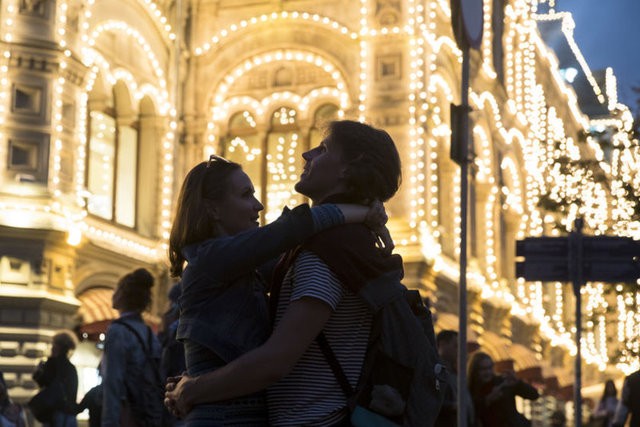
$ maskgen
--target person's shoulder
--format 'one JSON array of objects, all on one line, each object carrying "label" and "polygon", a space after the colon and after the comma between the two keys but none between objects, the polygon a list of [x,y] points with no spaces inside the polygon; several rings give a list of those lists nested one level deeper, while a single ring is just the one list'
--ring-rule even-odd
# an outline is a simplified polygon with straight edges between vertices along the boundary
[{"label": "person's shoulder", "polygon": [[128,327],[122,323],[128,322],[122,319],[123,318],[119,318],[112,321],[107,329],[106,334],[106,339],[109,340],[119,339],[122,337],[126,336],[131,333]]}]

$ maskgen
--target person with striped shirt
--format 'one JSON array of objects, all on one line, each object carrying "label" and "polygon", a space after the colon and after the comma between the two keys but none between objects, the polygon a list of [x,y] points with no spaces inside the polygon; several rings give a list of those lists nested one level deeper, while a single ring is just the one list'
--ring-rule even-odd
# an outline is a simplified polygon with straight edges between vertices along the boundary
[{"label": "person with striped shirt", "polygon": [[[195,377],[186,376],[167,383],[165,403],[175,414],[184,415],[195,405],[220,401],[252,393],[267,388],[269,424],[273,426],[331,426],[348,425],[347,399],[315,340],[322,331],[352,386],[357,386],[368,341],[372,317],[356,294],[359,286],[379,274],[402,267],[402,259],[397,255],[389,256],[379,245],[378,237],[360,223],[339,226],[318,233],[286,258],[293,261],[279,265],[281,283],[274,283],[270,296],[275,320],[273,333],[264,344],[246,353],[217,370]],[[401,168],[399,155],[392,139],[386,132],[358,122],[344,120],[330,123],[328,134],[320,145],[303,154],[306,164],[295,189],[313,200],[313,206],[340,202],[367,204],[374,200],[386,201],[395,194],[400,184]]]},{"label": "person with striped shirt", "polygon": [[[294,247],[317,232],[340,224],[352,222],[370,222],[373,227],[387,220],[382,203],[372,207],[352,204],[327,204],[310,208],[307,203],[285,211],[281,217],[266,226],[260,227],[258,221],[263,205],[255,198],[253,184],[240,165],[212,154],[208,162],[201,162],[187,174],[178,199],[178,206],[170,237],[169,250],[172,275],[181,279],[180,314],[176,337],[184,346],[187,373],[192,376],[205,375],[221,370],[235,359],[266,342],[271,330],[269,319],[265,284],[257,270],[263,263]],[[221,401],[198,402],[184,419],[187,427],[241,426],[264,426],[268,424],[266,394],[261,387],[250,391],[235,394]]]}]

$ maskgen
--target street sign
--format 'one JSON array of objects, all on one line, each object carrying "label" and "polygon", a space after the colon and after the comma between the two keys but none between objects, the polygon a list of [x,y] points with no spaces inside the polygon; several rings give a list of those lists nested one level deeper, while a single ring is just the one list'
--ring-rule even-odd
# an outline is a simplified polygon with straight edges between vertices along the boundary
[{"label": "street sign", "polygon": [[[582,266],[582,276],[584,281],[616,283],[635,283],[640,277],[640,261],[632,259],[621,259],[612,258],[607,260],[603,259],[599,260],[584,260]],[[569,269],[569,263],[567,258],[550,257],[546,258],[540,257],[541,258],[528,259],[523,262],[516,262],[516,277],[521,277],[529,281],[553,281],[568,282],[572,280]]]},{"label": "street sign", "polygon": [[462,20],[463,27],[467,41],[470,47],[476,49],[480,49],[483,32],[483,20],[484,16],[483,9],[483,0],[460,0]]},{"label": "street sign", "polygon": [[[626,257],[640,257],[640,242],[628,237],[606,236],[582,236],[583,257],[592,259],[599,258]],[[516,241],[516,256],[522,257],[567,256],[569,245],[568,237],[531,237]]]},{"label": "street sign", "polygon": [[531,258],[540,257],[566,257],[568,252],[568,237],[530,237],[523,240],[516,241],[516,256],[519,257]]},{"label": "street sign", "polygon": [[640,257],[640,242],[628,237],[604,236],[583,236],[582,241],[583,249],[585,258],[600,258],[623,257]]},{"label": "street sign", "polygon": [[[581,272],[583,281],[594,281],[614,283],[627,282],[636,282],[640,277],[640,242],[627,237],[605,236],[581,236],[580,242],[582,251],[578,267],[582,268]],[[531,281],[572,281],[569,258],[569,237],[531,237],[516,242],[516,257],[523,257],[524,261],[516,261],[516,276]]]},{"label": "street sign", "polygon": [[616,283],[636,283],[640,277],[640,263],[637,259],[627,260],[613,259],[609,260],[603,260],[595,262],[586,261],[583,265],[583,277],[585,281]]},{"label": "street sign", "polygon": [[566,258],[538,258],[534,260],[529,259],[525,262],[516,262],[516,277],[521,277],[528,281],[557,281],[566,282],[570,281],[570,278],[568,262]]},{"label": "street sign", "polygon": [[480,49],[483,32],[484,17],[483,6],[483,0],[450,0],[452,26],[455,38],[459,48],[462,49],[469,48]]},{"label": "street sign", "polygon": [[451,127],[450,150],[450,158],[459,165],[463,165],[463,162],[468,162],[468,150],[463,149],[463,144],[468,142],[468,135],[465,139],[461,133],[461,132],[468,131],[468,126],[463,126],[463,120],[466,120],[471,108],[467,106],[466,108],[460,105],[450,104],[450,119]]},{"label": "street sign", "polygon": [[581,364],[582,305],[581,288],[587,281],[614,283],[628,282],[637,284],[640,277],[640,242],[627,237],[607,236],[582,236],[584,220],[577,217],[574,224],[575,228],[568,237],[530,237],[516,242],[516,256],[525,260],[516,262],[516,276],[529,281],[555,281],[572,282],[575,299],[576,328],[575,332],[576,354],[575,359],[574,412],[575,427],[582,427]]}]

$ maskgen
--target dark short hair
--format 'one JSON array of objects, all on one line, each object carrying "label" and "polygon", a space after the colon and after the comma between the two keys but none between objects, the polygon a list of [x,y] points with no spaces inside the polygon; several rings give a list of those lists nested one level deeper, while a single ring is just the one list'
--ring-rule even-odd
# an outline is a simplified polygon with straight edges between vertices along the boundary
[{"label": "dark short hair", "polygon": [[229,192],[229,178],[233,171],[242,170],[239,164],[224,160],[210,162],[202,162],[192,168],[185,178],[178,198],[176,213],[170,234],[169,245],[170,272],[172,277],[178,277],[182,275],[185,259],[182,252],[185,246],[216,237],[216,224],[208,208],[208,203],[223,199]]},{"label": "dark short hair", "polygon": [[355,202],[366,203],[375,199],[386,201],[396,193],[401,183],[401,163],[399,154],[393,140],[387,132],[359,122],[347,120],[332,121],[329,125],[328,140],[340,147],[346,166],[346,182],[350,198]]},{"label": "dark short hair", "polygon": [[52,343],[58,347],[61,350],[62,354],[68,357],[70,351],[75,349],[77,345],[77,339],[74,333],[70,331],[64,330],[55,334],[52,339]]},{"label": "dark short hair", "polygon": [[454,330],[442,330],[437,334],[436,339],[436,343],[439,348],[442,344],[449,342],[453,339],[456,339],[458,336],[458,332]]},{"label": "dark short hair", "polygon": [[151,302],[151,289],[154,284],[154,279],[150,272],[143,268],[141,268],[127,274],[120,279],[116,287],[121,291],[122,301],[122,309],[126,311],[133,311],[142,312],[150,306]]}]

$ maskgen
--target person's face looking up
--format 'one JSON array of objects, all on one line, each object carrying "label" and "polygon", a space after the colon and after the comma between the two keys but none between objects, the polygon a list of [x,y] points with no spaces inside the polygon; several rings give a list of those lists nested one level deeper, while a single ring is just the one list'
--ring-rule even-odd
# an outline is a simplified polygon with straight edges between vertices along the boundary
[{"label": "person's face looking up", "polygon": [[490,382],[494,375],[493,369],[494,365],[493,360],[485,358],[480,361],[478,367],[478,378],[481,384],[484,384]]},{"label": "person's face looking up", "polygon": [[221,235],[234,235],[240,232],[259,226],[259,212],[263,210],[264,206],[254,196],[255,190],[250,178],[241,170],[234,170],[230,175],[228,181],[228,190],[224,198],[215,202],[213,209],[214,217],[218,224]]},{"label": "person's face looking up", "polygon": [[310,198],[315,203],[319,202],[331,195],[340,193],[346,191],[346,186],[344,180],[345,165],[342,156],[342,152],[339,146],[329,136],[322,141],[320,145],[302,154],[302,156],[305,161],[305,166],[298,182],[295,186],[296,191]]}]

